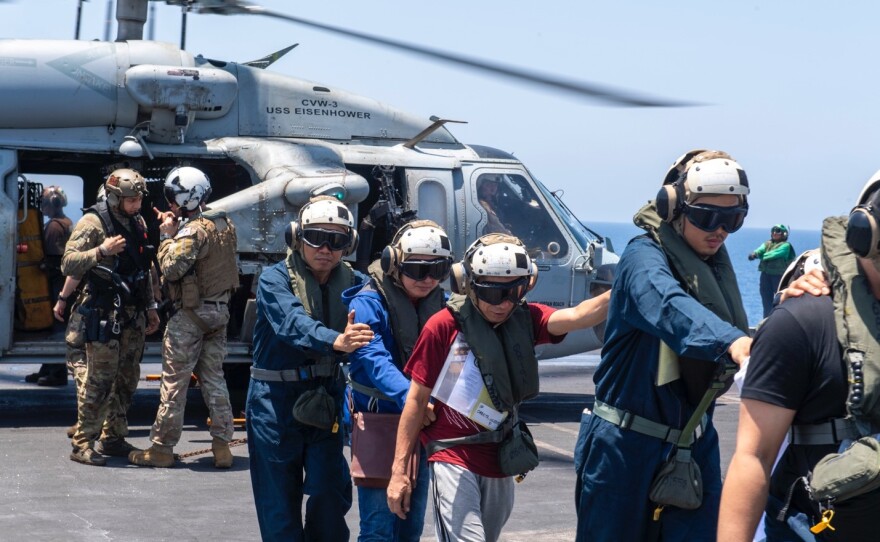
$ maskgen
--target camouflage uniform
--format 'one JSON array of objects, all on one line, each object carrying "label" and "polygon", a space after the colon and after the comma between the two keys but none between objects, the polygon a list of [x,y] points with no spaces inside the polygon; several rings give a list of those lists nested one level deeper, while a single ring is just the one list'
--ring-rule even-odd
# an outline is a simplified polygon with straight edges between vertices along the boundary
[{"label": "camouflage uniform", "polygon": [[[66,343],[66,355],[67,369],[73,377],[78,396],[80,390],[84,389],[87,376],[87,365],[84,322],[83,316],[76,310],[78,306],[74,305],[71,309],[71,313],[68,323],[65,337]],[[120,403],[114,389],[111,389],[107,414],[105,418],[101,435],[101,440],[113,439],[113,435],[127,434],[127,421],[125,410],[121,409]]]},{"label": "camouflage uniform", "polygon": [[[129,433],[126,415],[138,383],[145,338],[145,309],[132,305],[126,305],[119,310],[125,323],[122,327],[120,336],[105,343],[97,342],[85,342],[86,371],[84,381],[77,389],[78,415],[78,426],[72,440],[73,447],[80,450],[93,447],[99,436],[108,440],[122,439]],[[78,222],[66,246],[62,264],[62,271],[66,276],[83,277],[98,264],[114,269],[120,256],[108,255],[102,258],[98,248],[107,236],[100,218],[94,213],[89,212]],[[147,226],[139,215],[132,219],[125,217],[114,210],[109,210],[113,217],[122,227],[131,232],[129,220],[137,220],[145,232]],[[152,283],[147,271],[140,305],[145,307],[152,302]],[[76,305],[80,306],[89,302],[96,294],[88,284],[78,298]],[[77,372],[77,362],[73,362],[75,379]],[[76,333],[71,334],[69,328],[68,337],[75,337]]]},{"label": "camouflage uniform", "polygon": [[[155,445],[174,447],[180,439],[190,377],[193,373],[198,377],[203,397],[211,415],[210,435],[229,443],[233,434],[233,415],[222,366],[227,354],[226,329],[229,318],[228,302],[231,290],[238,286],[238,273],[235,258],[235,227],[221,213],[213,214],[208,211],[193,218],[172,238],[161,241],[158,252],[159,265],[169,288],[169,297],[173,303],[175,311],[165,330],[163,349],[163,371],[160,392],[160,405],[149,437]],[[198,287],[198,305],[190,310],[182,307],[182,279],[191,273],[195,274],[195,283]]]}]

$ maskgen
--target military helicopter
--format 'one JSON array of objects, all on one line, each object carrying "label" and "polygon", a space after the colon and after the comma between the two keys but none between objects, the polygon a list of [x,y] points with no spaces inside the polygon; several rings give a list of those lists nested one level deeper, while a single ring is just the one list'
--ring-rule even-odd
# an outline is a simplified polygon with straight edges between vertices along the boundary
[{"label": "military helicopter", "polygon": [[[0,314],[13,315],[22,302],[16,269],[26,263],[17,224],[39,208],[28,179],[47,174],[75,175],[83,180],[83,202],[90,205],[106,175],[116,167],[134,167],[151,180],[152,199],[143,206],[164,208],[160,181],[175,166],[192,165],[205,171],[214,182],[210,208],[226,210],[238,228],[238,253],[242,287],[231,303],[229,362],[250,361],[250,337],[254,319],[253,288],[263,267],[282,259],[287,249],[283,233],[302,205],[314,194],[330,194],[345,202],[359,219],[361,242],[353,263],[362,268],[380,252],[397,226],[416,215],[444,225],[458,255],[481,234],[503,230],[522,238],[538,265],[541,277],[528,299],[557,307],[569,307],[609,286],[617,257],[602,237],[584,226],[558,196],[536,180],[514,155],[488,146],[463,144],[446,128],[451,119],[417,117],[371,99],[326,85],[280,75],[265,69],[286,50],[248,64],[197,57],[171,44],[142,40],[149,0],[118,0],[116,9],[117,41],[35,40],[0,40],[0,171],[3,181],[0,199],[0,252],[14,256],[0,259]],[[636,106],[675,106],[681,103],[646,98],[583,83],[561,80],[299,19],[236,0],[165,0],[169,4],[204,13],[264,15],[306,25],[519,80],[614,103]],[[48,358],[64,356],[64,342],[39,329],[16,328],[9,316],[0,323],[0,362],[46,362]],[[538,355],[546,359],[594,349],[602,344],[602,329],[574,332],[562,344],[542,347]],[[149,341],[144,357],[158,359],[160,348]],[[158,239],[155,223],[150,225],[154,242]]]}]

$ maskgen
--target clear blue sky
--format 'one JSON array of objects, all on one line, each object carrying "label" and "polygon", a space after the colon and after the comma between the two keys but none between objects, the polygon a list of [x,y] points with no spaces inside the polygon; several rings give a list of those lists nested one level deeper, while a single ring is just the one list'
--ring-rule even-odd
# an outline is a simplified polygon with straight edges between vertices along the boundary
[{"label": "clear blue sky", "polygon": [[[745,226],[763,228],[780,221],[802,229],[818,229],[824,216],[848,212],[862,184],[880,167],[876,26],[880,16],[880,3],[859,0],[836,4],[812,1],[767,2],[643,1],[614,2],[534,1],[479,2],[459,0],[431,3],[394,0],[367,2],[263,0],[257,4],[308,19],[573,78],[629,89],[651,95],[710,104],[694,108],[644,109],[613,107],[519,85],[283,22],[254,16],[227,17],[189,14],[187,50],[223,60],[248,61],[297,42],[300,46],[269,69],[356,92],[419,115],[436,115],[470,122],[451,129],[462,142],[491,145],[516,154],[549,189],[565,189],[565,199],[583,221],[626,222],[643,202],[653,197],[669,164],[687,149],[701,147],[725,149],[745,167],[752,184],[751,213]],[[19,0],[0,4],[0,37],[71,39],[73,34],[77,0]],[[179,42],[180,11],[163,3],[156,6],[156,39]],[[82,39],[102,38],[107,0],[85,2]]]}]

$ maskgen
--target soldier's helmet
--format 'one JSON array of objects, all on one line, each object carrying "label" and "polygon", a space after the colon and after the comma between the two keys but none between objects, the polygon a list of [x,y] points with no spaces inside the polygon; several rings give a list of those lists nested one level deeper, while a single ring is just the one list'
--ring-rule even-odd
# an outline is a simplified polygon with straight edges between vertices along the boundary
[{"label": "soldier's helmet", "polygon": [[124,168],[113,171],[108,177],[104,185],[108,204],[114,208],[119,205],[122,197],[129,197],[148,196],[148,192],[145,181],[141,174],[133,169]]},{"label": "soldier's helmet", "polygon": [[212,191],[210,180],[205,173],[195,167],[177,167],[167,174],[164,186],[164,193],[166,200],[170,203],[174,203],[186,211],[195,211],[201,204],[206,202]]}]

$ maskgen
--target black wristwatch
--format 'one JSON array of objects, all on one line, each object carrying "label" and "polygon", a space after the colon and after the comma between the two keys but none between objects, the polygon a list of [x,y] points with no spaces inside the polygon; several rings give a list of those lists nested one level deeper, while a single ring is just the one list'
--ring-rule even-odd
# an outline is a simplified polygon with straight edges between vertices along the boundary
[{"label": "black wristwatch", "polygon": [[57,300],[63,302],[67,303],[68,299],[68,298],[63,296],[60,294],[59,293]]}]

